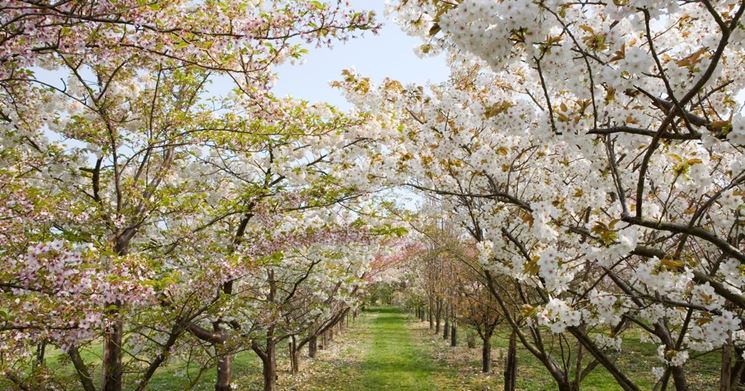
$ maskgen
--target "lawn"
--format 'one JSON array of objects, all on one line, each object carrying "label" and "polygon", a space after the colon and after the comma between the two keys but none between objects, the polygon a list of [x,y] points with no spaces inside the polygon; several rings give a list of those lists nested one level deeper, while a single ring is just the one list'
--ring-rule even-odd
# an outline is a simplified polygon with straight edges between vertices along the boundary
[{"label": "lawn", "polygon": [[[201,370],[193,365],[189,366],[179,360],[164,366],[158,370],[148,384],[147,390],[183,390],[206,391],[214,389],[215,369]],[[80,386],[76,372],[67,355],[60,350],[54,349],[47,352],[45,363],[57,383],[65,387],[65,389],[77,390]],[[241,352],[236,355],[234,361],[234,372],[237,378],[255,373],[260,374],[261,369],[259,360],[253,352]],[[100,384],[102,377],[100,364],[103,349],[99,343],[88,349],[81,350],[81,356],[88,365],[96,385]],[[137,378],[125,377],[125,390],[133,390],[136,386]],[[12,385],[0,377],[0,390],[13,390]]]},{"label": "lawn", "polygon": [[[492,340],[493,373],[489,374],[480,374],[480,345],[473,349],[466,348],[465,343],[464,330],[460,330],[461,337],[458,347],[453,348],[438,335],[429,330],[427,323],[411,320],[410,327],[415,329],[420,340],[429,342],[430,355],[437,358],[440,362],[459,373],[460,385],[441,383],[437,389],[448,390],[496,390],[502,387],[502,362],[508,345],[509,331],[506,327],[497,330]],[[643,390],[652,390],[655,381],[651,368],[662,365],[657,358],[656,344],[640,342],[640,333],[633,329],[625,332],[621,352],[610,355],[632,380]],[[540,391],[556,390],[556,384],[546,369],[530,352],[518,343],[518,373],[516,386],[519,390]],[[693,390],[718,390],[720,356],[715,352],[692,358],[687,364],[689,388]],[[602,366],[598,366],[581,382],[581,389],[591,391],[611,391],[622,390],[608,372]],[[590,360],[591,356],[585,352],[584,365]]]},{"label": "lawn", "polygon": [[[438,335],[429,330],[427,323],[417,321],[397,308],[381,307],[367,310],[342,333],[338,334],[330,346],[320,351],[316,359],[303,358],[301,372],[293,376],[289,375],[286,354],[280,349],[278,389],[298,391],[393,390],[413,391],[418,390],[500,390],[502,383],[502,363],[509,336],[508,330],[500,329],[492,339],[494,370],[489,374],[480,373],[480,347],[470,349],[465,346],[466,329],[459,329],[459,346],[453,348]],[[643,390],[651,389],[655,379],[650,368],[658,365],[655,344],[640,342],[638,332],[631,330],[625,334],[622,352],[615,354],[614,359]],[[214,386],[214,368],[199,373],[199,368],[189,367],[177,361],[160,369],[150,383],[148,390],[211,390]],[[555,383],[543,366],[526,350],[518,345],[518,389],[534,391],[555,390]],[[717,390],[719,371],[719,356],[713,353],[691,359],[688,363],[690,390]],[[261,390],[261,370],[259,361],[252,352],[241,352],[235,359],[234,376],[237,390]],[[58,380],[72,389],[79,389],[74,370],[64,354],[58,351],[50,351],[47,356],[47,364]],[[598,391],[621,390],[604,368],[598,366],[582,383],[582,390]],[[87,363],[100,362],[100,346],[80,352]],[[0,378],[0,390],[13,390],[11,386]],[[93,366],[96,380],[101,381],[100,368]],[[135,384],[127,384],[126,390],[131,390]]]},{"label": "lawn", "polygon": [[369,316],[370,347],[361,366],[363,377],[360,389],[371,390],[389,389],[406,390],[429,390],[434,389],[433,379],[449,371],[433,361],[429,353],[413,333],[404,314],[393,308],[378,308],[372,310]]}]

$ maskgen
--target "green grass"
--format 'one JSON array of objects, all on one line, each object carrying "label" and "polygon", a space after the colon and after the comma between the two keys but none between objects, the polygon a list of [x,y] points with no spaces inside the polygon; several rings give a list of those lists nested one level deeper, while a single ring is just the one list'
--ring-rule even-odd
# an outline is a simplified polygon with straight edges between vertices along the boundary
[{"label": "green grass", "polygon": [[370,345],[366,355],[360,367],[363,377],[359,387],[353,389],[368,390],[384,390],[388,389],[403,390],[434,390],[433,378],[446,370],[433,361],[429,353],[412,333],[411,329],[407,324],[407,317],[397,309],[389,308],[379,308],[371,310],[369,317],[369,331]]},{"label": "green grass", "polygon": [[[146,390],[185,390],[204,391],[213,390],[216,374],[214,368],[205,370],[200,375],[200,369],[193,364],[189,367],[182,361],[175,360],[158,369],[148,384]],[[76,390],[81,387],[76,372],[67,355],[58,349],[50,349],[46,355],[45,362],[48,372],[52,374],[55,382],[62,385],[67,389]],[[256,373],[261,373],[260,363],[254,352],[246,351],[235,354],[233,371],[236,378]],[[102,345],[94,344],[89,347],[80,351],[82,359],[88,366],[96,386],[100,386],[102,375],[100,364],[102,355]],[[140,378],[125,375],[124,384],[124,389],[128,391],[135,388]],[[0,390],[14,390],[15,386],[0,376]]]},{"label": "green grass", "polygon": [[[195,383],[190,389],[192,379],[196,379],[200,369],[192,365],[190,368],[183,364],[174,363],[157,372],[149,383],[147,390],[177,390],[186,389],[204,391],[214,390],[214,386],[216,375],[216,371],[214,368],[204,371]],[[250,351],[244,351],[235,355],[233,363],[234,380],[250,374],[257,374],[261,372],[261,365],[258,359],[254,353]]]},{"label": "green grass", "polygon": [[[428,329],[427,323],[416,321],[398,309],[384,307],[371,309],[362,314],[324,350],[320,351],[317,359],[303,358],[303,371],[297,376],[289,375],[286,353],[282,348],[279,352],[279,390],[305,391],[388,390],[499,390],[502,384],[502,364],[508,341],[509,333],[506,328],[499,329],[491,341],[493,346],[493,373],[480,374],[480,346],[470,349],[465,346],[467,330],[459,327],[459,345],[455,348]],[[643,390],[651,389],[655,381],[650,368],[661,365],[656,356],[656,344],[639,342],[640,332],[632,329],[625,332],[622,352],[610,354],[616,363]],[[204,371],[191,389],[190,384],[200,370],[195,367],[187,368],[183,361],[174,360],[159,370],[149,384],[148,390],[212,390],[215,374],[214,368]],[[519,390],[556,390],[556,385],[542,364],[518,344],[518,371],[517,386]],[[710,353],[690,360],[686,365],[690,390],[717,390],[719,374],[719,353]],[[241,391],[261,390],[261,368],[257,357],[251,352],[242,352],[235,356],[234,367],[235,383]],[[54,378],[72,390],[79,389],[75,372],[66,355],[59,351],[49,350],[46,363]],[[581,389],[589,391],[620,390],[613,378],[603,367],[599,366],[582,382]],[[89,365],[97,383],[101,380],[100,365],[101,347],[94,343],[90,348],[81,351],[82,357]],[[0,376],[0,390],[15,389]],[[135,386],[135,379],[127,377],[125,389],[130,390]]]},{"label": "green grass", "polygon": [[[435,337],[424,322],[414,322],[409,326],[418,330],[418,339],[423,340],[436,341],[430,345],[430,355],[436,357],[453,371],[458,371],[459,381],[455,383],[442,378],[437,385],[439,390],[501,390],[503,361],[508,344],[509,330],[505,327],[498,329],[491,341],[493,347],[492,351],[493,369],[492,374],[480,374],[480,343],[477,339],[477,348],[470,349],[464,346],[466,330],[461,328],[458,334],[462,336],[458,347],[454,348],[440,338]],[[640,330],[631,329],[624,332],[622,348],[621,352],[608,354],[641,390],[651,390],[656,382],[651,367],[663,366],[657,357],[656,344],[640,342]],[[543,391],[556,390],[556,384],[544,366],[527,350],[518,343],[518,372],[516,385],[518,390]],[[692,358],[686,365],[687,379],[690,390],[718,390],[720,357],[717,351]],[[597,366],[581,383],[581,391],[611,391],[622,390],[607,370],[601,366]],[[584,366],[590,361],[591,356],[585,351],[583,362]]]},{"label": "green grass", "polygon": [[[652,367],[658,367],[663,366],[656,356],[657,344],[640,342],[640,330],[632,329],[624,332],[621,352],[615,353],[609,353],[609,356],[623,372],[643,390],[652,389],[656,380],[651,371]],[[554,390],[555,386],[552,378],[542,364],[529,352],[518,343],[518,370],[517,387],[528,390]],[[690,360],[686,364],[687,379],[691,389],[700,390],[709,390],[718,388],[720,358],[718,353],[710,353]],[[608,371],[603,366],[598,366],[581,382],[581,389],[591,391],[611,391],[622,390]],[[498,349],[505,350],[508,345],[509,331],[501,328],[492,339],[492,345]],[[591,356],[585,351],[583,362],[584,366],[590,361]],[[495,362],[496,366],[500,366],[501,362]]]}]

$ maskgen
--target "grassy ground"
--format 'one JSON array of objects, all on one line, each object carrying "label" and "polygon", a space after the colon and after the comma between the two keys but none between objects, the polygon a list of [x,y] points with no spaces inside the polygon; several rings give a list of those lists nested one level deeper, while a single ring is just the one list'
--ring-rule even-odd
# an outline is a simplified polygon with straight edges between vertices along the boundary
[{"label": "grassy ground", "polygon": [[[454,348],[428,328],[428,323],[414,321],[411,317],[394,308],[373,308],[360,316],[326,348],[319,351],[316,359],[302,358],[302,372],[291,376],[285,352],[281,349],[278,358],[278,389],[295,391],[400,390],[404,391],[455,390],[473,391],[502,390],[502,364],[509,334],[501,329],[492,340],[494,371],[488,375],[480,373],[480,347],[470,349],[465,346],[465,331],[459,328],[459,345]],[[651,368],[658,365],[655,344],[641,343],[638,336],[631,332],[624,339],[623,350],[613,358],[643,390],[651,389],[654,382]],[[210,369],[200,374],[197,368],[187,368],[184,364],[172,363],[158,371],[150,384],[149,390],[213,390],[214,370]],[[518,389],[531,391],[554,390],[556,385],[544,367],[526,350],[518,346]],[[694,359],[688,362],[690,390],[715,390],[718,384],[719,358],[717,354],[709,354]],[[234,371],[236,389],[243,391],[262,390],[261,369],[257,357],[249,351],[236,355]],[[46,362],[55,377],[73,386],[65,389],[76,389],[75,373],[63,354],[51,351]],[[620,390],[610,375],[601,367],[597,367],[582,384],[582,391]],[[91,363],[100,362],[100,348],[82,352],[85,361]],[[0,377],[0,390],[14,390],[11,386]],[[100,369],[93,365],[96,379],[100,379]]]},{"label": "grassy ground", "polygon": [[[180,362],[174,362],[159,369],[148,384],[147,390],[184,390],[205,391],[214,390],[215,369],[201,370],[194,366],[189,366]],[[45,363],[56,382],[62,389],[77,390],[80,386],[77,375],[66,354],[58,350],[51,350],[47,352]],[[260,363],[253,352],[241,352],[236,355],[234,361],[234,372],[237,378],[248,376],[254,373],[261,373]],[[100,385],[102,377],[100,365],[102,354],[102,348],[99,344],[89,349],[81,350],[81,356],[90,369],[96,386]],[[125,377],[125,391],[133,390],[136,386],[137,379]],[[14,390],[14,386],[0,375],[0,390]]]},{"label": "grassy ground", "polygon": [[[458,371],[459,385],[441,383],[437,389],[448,390],[501,390],[503,362],[508,344],[509,331],[501,328],[492,339],[492,350],[493,370],[491,374],[480,374],[480,345],[473,349],[466,348],[464,330],[460,330],[461,337],[458,346],[453,348],[439,336],[430,331],[427,323],[412,321],[409,325],[416,331],[421,341],[427,341],[432,356],[452,369]],[[655,381],[651,368],[661,365],[656,356],[656,344],[639,342],[639,334],[632,330],[625,334],[622,351],[611,355],[619,367],[643,390],[651,390]],[[527,391],[556,390],[556,385],[552,378],[540,362],[518,343],[518,366],[517,389]],[[689,389],[694,390],[718,390],[719,370],[719,357],[717,353],[710,353],[690,360],[687,364]],[[590,391],[609,391],[622,390],[608,372],[601,366],[597,366],[582,382],[580,389]],[[584,364],[591,358],[585,354]]]},{"label": "grassy ground", "polygon": [[369,338],[371,345],[360,368],[364,376],[358,389],[373,390],[393,389],[400,390],[431,390],[436,389],[433,381],[450,371],[432,360],[430,353],[412,332],[404,315],[395,309],[387,308],[375,309],[370,315],[369,322]]}]

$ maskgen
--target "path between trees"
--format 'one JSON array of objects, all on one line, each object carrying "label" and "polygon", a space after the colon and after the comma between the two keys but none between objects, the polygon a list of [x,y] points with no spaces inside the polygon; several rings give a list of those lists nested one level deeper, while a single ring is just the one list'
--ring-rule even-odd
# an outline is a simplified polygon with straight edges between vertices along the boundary
[{"label": "path between trees", "polygon": [[430,339],[424,337],[423,330],[417,328],[407,315],[397,308],[384,307],[371,309],[362,313],[342,335],[332,343],[330,349],[319,352],[319,357],[308,364],[309,373],[304,384],[287,388],[292,390],[357,391],[399,390],[408,391],[455,390],[471,389],[456,386],[460,383],[458,372],[437,358]]},{"label": "path between trees", "polygon": [[369,313],[367,332],[369,344],[364,360],[361,365],[363,376],[359,389],[372,390],[386,389],[409,390],[430,390],[435,389],[431,378],[440,369],[432,359],[421,343],[412,333],[412,329],[408,327],[405,315],[395,308],[375,309]]}]

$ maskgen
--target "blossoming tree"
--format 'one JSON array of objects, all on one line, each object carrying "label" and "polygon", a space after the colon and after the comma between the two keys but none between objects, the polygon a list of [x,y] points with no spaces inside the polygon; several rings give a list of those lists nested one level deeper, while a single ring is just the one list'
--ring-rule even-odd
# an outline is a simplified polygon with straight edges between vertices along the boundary
[{"label": "blossoming tree", "polygon": [[[231,114],[264,119],[277,114],[276,101],[267,90],[273,78],[272,66],[303,54],[305,44],[327,45],[334,39],[348,39],[357,31],[376,28],[370,14],[353,11],[343,2],[291,1],[270,2],[232,1],[187,2],[89,1],[48,2],[10,1],[0,6],[2,25],[0,32],[0,117],[2,122],[3,196],[3,265],[2,287],[4,315],[2,351],[15,359],[3,360],[4,373],[21,382],[17,367],[30,344],[50,342],[68,351],[84,390],[96,389],[90,372],[77,349],[99,337],[103,339],[103,390],[121,390],[125,366],[133,367],[123,349],[125,333],[142,331],[139,324],[128,330],[125,318],[136,313],[150,327],[172,320],[170,335],[141,373],[140,389],[144,387],[193,318],[212,307],[209,300],[186,314],[177,310],[170,295],[195,281],[180,278],[171,256],[186,239],[195,237],[193,224],[212,214],[221,196],[220,180],[202,181],[199,173],[209,172],[203,157],[230,134],[247,130],[241,127],[215,128],[231,116],[220,109],[220,99],[211,98],[207,86],[217,74],[233,82],[233,100],[240,102],[244,111]],[[199,277],[203,281],[226,265],[227,259],[217,256]],[[191,254],[179,260],[182,266],[205,257]],[[191,247],[203,250],[219,242],[214,240]],[[61,82],[54,82],[41,68],[61,76]],[[265,137],[254,127],[257,138]]]},{"label": "blossoming tree", "polygon": [[[687,389],[685,364],[692,351],[720,350],[723,364],[722,388],[737,381],[731,372],[741,366],[741,354],[734,355],[740,334],[741,291],[743,175],[741,99],[743,47],[742,2],[573,3],[510,1],[421,1],[401,1],[392,7],[403,26],[425,40],[421,53],[446,53],[452,66],[451,81],[425,89],[389,80],[376,87],[361,75],[349,73],[339,83],[361,110],[377,113],[377,124],[388,130],[390,159],[375,166],[377,178],[440,196],[479,244],[483,266],[487,273],[509,276],[519,288],[534,292],[520,300],[532,322],[527,335],[514,319],[506,318],[523,344],[545,365],[562,390],[579,385],[542,350],[537,339],[545,326],[558,335],[568,333],[626,389],[638,389],[633,379],[614,364],[612,350],[621,348],[618,333],[631,324],[643,330],[659,344],[659,385],[664,388],[671,379],[677,389]],[[498,302],[506,296],[494,289]]]}]

